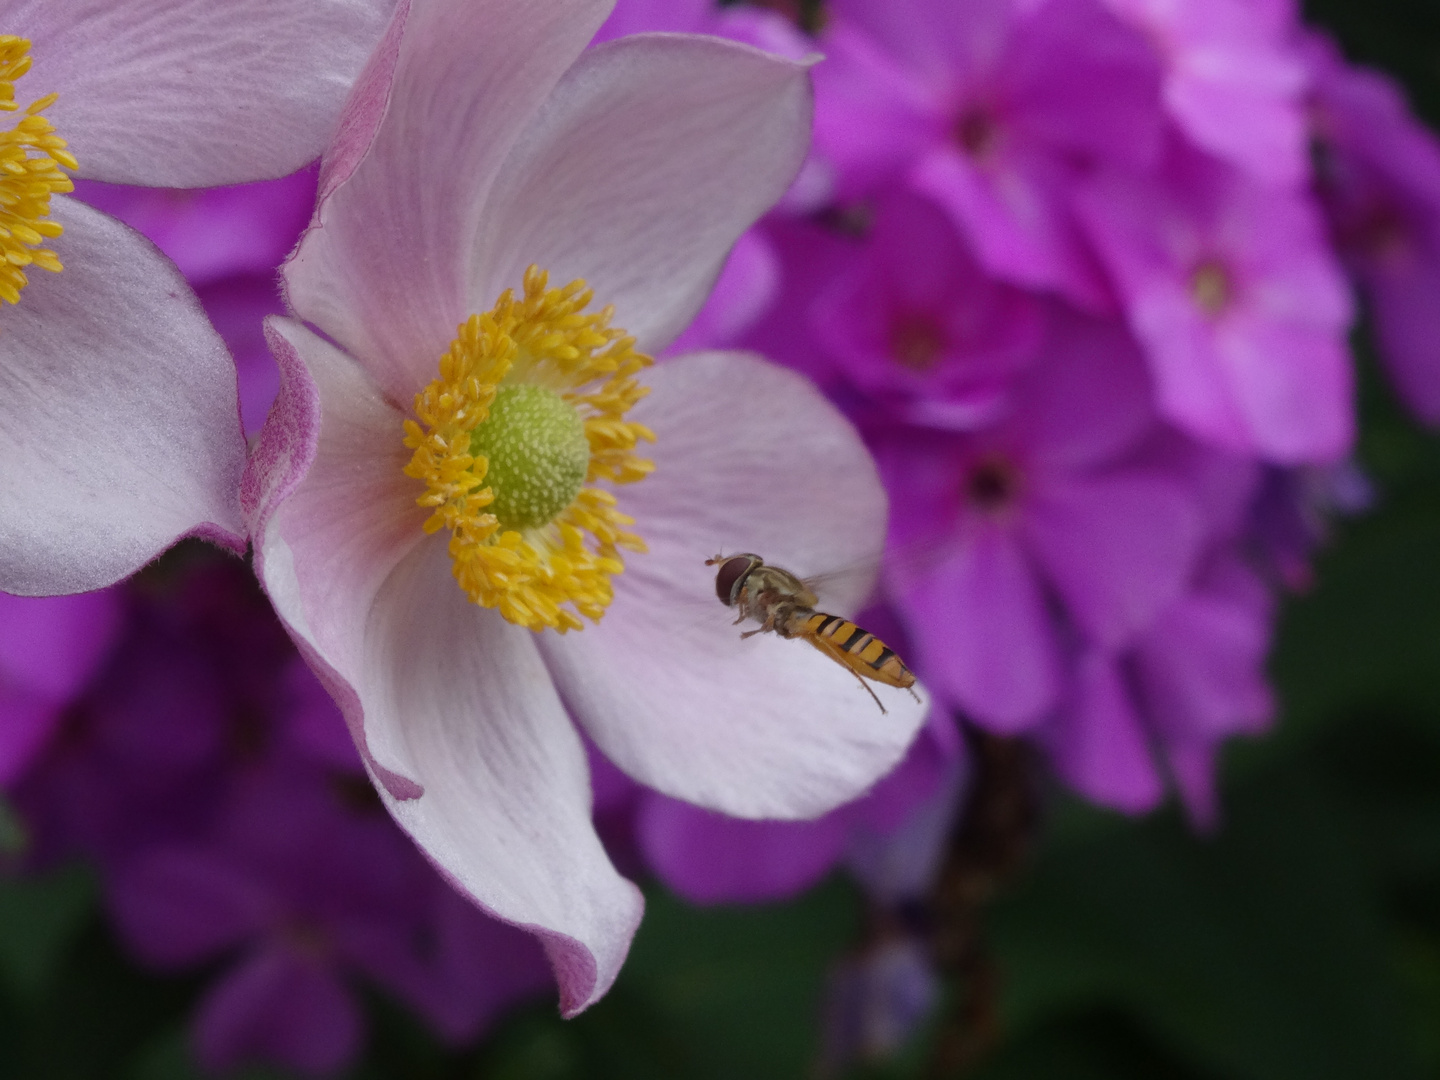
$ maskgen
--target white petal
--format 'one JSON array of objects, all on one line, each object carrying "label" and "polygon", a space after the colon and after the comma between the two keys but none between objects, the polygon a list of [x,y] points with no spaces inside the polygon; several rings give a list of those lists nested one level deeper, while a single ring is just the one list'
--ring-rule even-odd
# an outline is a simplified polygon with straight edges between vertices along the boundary
[{"label": "white petal", "polygon": [[320,155],[351,86],[381,34],[393,0],[12,0],[0,16],[4,32],[31,38],[34,65],[16,89],[25,102],[55,91],[60,97],[46,112],[79,160],[82,176],[114,182],[171,187],[211,186],[285,175]]},{"label": "white petal", "polygon": [[256,532],[256,564],[269,596],[311,665],[339,703],[387,806],[425,852],[456,885],[496,917],[538,933],[557,971],[565,1012],[576,1012],[605,992],[617,973],[642,910],[638,891],[611,868],[590,822],[590,791],[584,752],[529,634],[467,601],[453,580],[444,535],[426,537],[420,528],[426,514],[413,503],[420,485],[400,472],[409,456],[401,441],[400,416],[356,362],[291,320],[269,320],[283,384],[247,477],[247,509]]},{"label": "white petal", "polygon": [[643,350],[656,351],[674,338],[700,309],[734,241],[782,195],[802,163],[809,143],[811,92],[807,67],[734,42],[689,35],[651,34],[622,39],[586,52],[563,78],[510,155],[490,197],[475,250],[471,302],[485,311],[502,288],[519,286],[525,268],[534,263],[549,271],[554,285],[585,277],[600,303],[616,306],[616,323],[638,337]]},{"label": "white petal", "polygon": [[59,274],[33,269],[19,304],[0,309],[0,590],[29,594],[77,592],[107,585],[136,571],[182,536],[195,533],[244,551],[237,491],[244,459],[234,364],[194,297],[171,263],[135,232],[81,203],[56,195],[51,210],[66,232],[52,244],[66,266]]},{"label": "white petal", "polygon": [[478,309],[471,305],[465,277],[472,243],[489,187],[521,130],[609,12],[608,0],[413,0],[398,33],[398,53],[393,31],[344,111],[339,137],[327,152],[321,180],[320,227],[310,231],[283,272],[292,308],[337,341],[396,396],[409,396],[434,377],[437,360],[454,336],[457,325],[476,310],[489,310],[497,297],[489,295]]},{"label": "white petal", "polygon": [[[360,633],[379,590],[400,561],[424,539],[425,511],[414,504],[422,485],[402,473],[411,453],[403,445],[402,415],[354,360],[291,319],[270,318],[265,327],[281,373],[281,389],[253,453],[245,477],[245,508],[255,547],[255,568],[281,617],[298,637],[327,687],[354,720],[354,687],[365,662]],[[382,776],[414,777],[402,748],[362,734],[358,727],[351,730]],[[405,780],[392,785],[403,792]]]},{"label": "white petal", "polygon": [[[876,562],[885,528],[885,497],[873,464],[854,430],[804,378],[746,354],[708,353],[669,360],[648,374],[654,392],[631,414],[656,430],[655,475],[620,490],[621,503],[651,551],[630,557],[602,624],[566,635],[544,634],[540,643],[567,703],[607,756],[633,777],[669,795],[740,817],[803,818],[815,816],[865,791],[900,759],[929,710],[902,690],[871,684],[889,712],[884,716],[853,675],[806,643],[765,634],[745,641],[714,593],[715,570],[703,562],[718,552],[750,551],[799,574]],[[843,609],[862,599],[863,585],[836,605]]]}]

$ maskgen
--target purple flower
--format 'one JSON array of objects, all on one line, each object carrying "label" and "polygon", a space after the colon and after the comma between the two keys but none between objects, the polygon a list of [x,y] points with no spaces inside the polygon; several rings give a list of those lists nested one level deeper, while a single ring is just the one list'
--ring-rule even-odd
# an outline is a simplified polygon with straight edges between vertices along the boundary
[{"label": "purple flower", "polygon": [[175,268],[121,224],[65,194],[73,188],[66,171],[108,182],[176,187],[233,183],[290,173],[317,154],[389,8],[389,0],[245,0],[209,5],[166,0],[10,0],[1,4],[0,109],[18,117],[6,140],[4,255],[0,292],[0,459],[0,589],[29,594],[77,592],[107,585],[133,572],[182,535],[201,535],[242,551],[244,529],[235,497],[244,458],[230,358]]},{"label": "purple flower", "polygon": [[1440,148],[1433,133],[1411,114],[1398,87],[1381,73],[1347,65],[1328,39],[1312,34],[1306,52],[1312,75],[1312,124],[1317,147],[1316,187],[1329,218],[1333,240],[1368,301],[1381,359],[1405,403],[1427,424],[1440,424],[1440,308],[1435,299],[1440,293]]},{"label": "purple flower", "polygon": [[1344,455],[1353,440],[1353,377],[1345,338],[1352,314],[1348,289],[1326,242],[1316,209],[1303,193],[1261,186],[1235,170],[1174,142],[1161,175],[1143,179],[1113,171],[1090,181],[1080,201],[1086,226],[1119,289],[1127,318],[1151,363],[1160,411],[1181,428],[1220,447],[1285,464],[1332,461]]},{"label": "purple flower", "polygon": [[926,193],[949,212],[970,240],[982,265],[1002,278],[1031,287],[1057,289],[1086,306],[1105,306],[1109,294],[1073,227],[1068,208],[1069,193],[1077,178],[1102,161],[1146,168],[1160,146],[1159,66],[1144,38],[1090,0],[1051,0],[1031,5],[995,0],[957,5],[946,0],[921,0],[900,5],[863,0],[841,0],[821,42],[829,58],[817,68],[816,147],[838,169],[841,198],[862,196],[898,179]]},{"label": "purple flower", "polygon": [[[963,238],[934,203],[903,191],[879,202],[872,227],[843,270],[831,266],[831,281],[809,307],[810,333],[849,387],[865,396],[867,405],[890,409],[900,418],[921,425],[959,429],[973,428],[995,412],[1013,376],[1033,359],[1043,337],[1044,305],[1032,295],[991,278],[976,265]],[[792,300],[785,307],[788,318],[796,303]]]},{"label": "purple flower", "polygon": [[1148,460],[1143,449],[1160,432],[1143,364],[1123,329],[1056,310],[1045,358],[1025,373],[1014,388],[1012,410],[1001,422],[969,435],[948,435],[898,428],[874,433],[876,455],[894,500],[887,584],[914,642],[917,667],[953,705],[994,731],[1017,732],[1038,725],[1061,698],[1073,635],[1109,652],[1126,646],[1181,594],[1194,567],[1203,537],[1203,517],[1188,477],[1163,458]]}]

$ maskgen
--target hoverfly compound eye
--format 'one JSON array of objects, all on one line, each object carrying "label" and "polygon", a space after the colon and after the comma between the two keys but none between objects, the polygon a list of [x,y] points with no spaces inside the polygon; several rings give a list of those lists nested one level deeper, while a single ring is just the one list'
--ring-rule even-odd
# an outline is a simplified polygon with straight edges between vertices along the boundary
[{"label": "hoverfly compound eye", "polygon": [[733,606],[739,586],[746,574],[760,560],[748,555],[739,555],[726,560],[717,571],[716,584],[716,593],[721,602],[728,606]]}]

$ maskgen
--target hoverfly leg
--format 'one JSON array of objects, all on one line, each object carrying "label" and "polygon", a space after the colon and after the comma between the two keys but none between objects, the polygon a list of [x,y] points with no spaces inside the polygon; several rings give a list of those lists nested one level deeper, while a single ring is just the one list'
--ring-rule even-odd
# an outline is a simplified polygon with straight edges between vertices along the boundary
[{"label": "hoverfly leg", "polygon": [[872,698],[875,702],[883,715],[888,715],[888,712],[883,705],[871,686],[856,672],[852,671],[852,673],[860,684]]}]

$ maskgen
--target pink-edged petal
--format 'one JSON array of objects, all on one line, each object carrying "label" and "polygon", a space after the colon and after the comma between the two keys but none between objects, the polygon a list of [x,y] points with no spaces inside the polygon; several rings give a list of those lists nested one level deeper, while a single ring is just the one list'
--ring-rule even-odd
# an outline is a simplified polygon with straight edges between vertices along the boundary
[{"label": "pink-edged petal", "polygon": [[401,473],[406,460],[399,415],[356,362],[294,322],[274,318],[268,326],[281,370],[282,388],[247,475],[246,504],[256,543],[256,565],[270,598],[316,673],[340,705],[391,813],[453,882],[495,916],[538,933],[556,969],[566,1013],[579,1011],[604,992],[615,977],[640,914],[639,894],[609,864],[590,823],[590,794],[583,750],[528,633],[468,602],[453,580],[444,537],[425,537],[414,482]]},{"label": "pink-edged petal", "polygon": [[266,948],[247,958],[209,990],[200,1004],[192,1035],[198,1060],[209,1071],[229,1071],[244,1063],[278,1064],[317,1076],[332,1073],[347,1063],[360,1048],[362,1022],[357,1003],[336,972],[315,955],[279,946]]},{"label": "pink-edged petal", "polygon": [[81,175],[107,181],[170,187],[210,186],[285,175],[320,155],[343,102],[378,38],[395,0],[75,0],[11,0],[4,13],[5,32],[31,38],[34,66],[18,90],[60,96],[46,112],[79,160]]},{"label": "pink-edged petal", "polygon": [[591,797],[584,748],[551,681],[531,633],[468,601],[455,584],[445,544],[437,539],[413,552],[391,575],[355,637],[364,639],[366,665],[350,676],[357,691],[367,737],[382,731],[387,744],[402,744],[423,794],[399,800],[378,784],[390,812],[448,879],[495,917],[538,934],[555,970],[564,1014],[573,1016],[603,995],[617,975],[644,906],[639,891],[612,868],[591,823]]},{"label": "pink-edged petal", "polygon": [[265,330],[280,369],[281,389],[247,467],[242,495],[255,550],[256,570],[278,612],[305,645],[311,641],[323,660],[316,673],[345,709],[357,742],[382,775],[414,776],[402,749],[353,727],[357,714],[352,680],[365,663],[361,632],[377,593],[396,566],[423,538],[425,511],[414,504],[419,485],[402,473],[410,455],[403,444],[402,414],[382,397],[378,388],[355,361],[293,320],[271,317]]},{"label": "pink-edged petal", "polygon": [[488,308],[502,289],[519,286],[527,265],[539,264],[557,284],[584,277],[602,304],[614,304],[617,323],[638,338],[641,348],[652,352],[671,341],[700,309],[735,240],[782,195],[800,167],[808,145],[812,98],[806,66],[743,45],[711,38],[656,34],[621,39],[585,53],[564,77],[513,150],[491,193],[473,257],[470,302],[478,311]]},{"label": "pink-edged petal", "polygon": [[1141,813],[1154,807],[1163,797],[1164,787],[1130,694],[1114,663],[1107,658],[1093,655],[1082,660],[1078,666],[1074,696],[1046,737],[1057,773],[1077,791],[1092,801],[1130,813]]},{"label": "pink-edged petal", "polygon": [[830,814],[813,821],[788,822],[757,821],[729,818],[660,795],[650,794],[643,799],[635,821],[639,842],[649,865],[668,887],[692,903],[757,902],[787,898],[818,882],[839,859],[845,848],[847,829],[841,815]]},{"label": "pink-edged petal", "polygon": [[59,274],[34,269],[20,304],[0,310],[0,590],[26,594],[78,592],[103,587],[134,572],[184,535],[202,535],[240,551],[244,546],[237,494],[244,457],[234,367],[223,345],[175,268],[136,233],[80,203],[56,196],[52,213],[66,231],[54,244],[66,266]]},{"label": "pink-edged petal", "polygon": [[1035,726],[1054,703],[1060,687],[1061,663],[1054,622],[1033,569],[1011,532],[982,521],[934,566],[911,566],[902,560],[892,567],[891,584],[916,646],[916,665],[945,697],[965,710],[978,724],[1003,733],[1014,733]]},{"label": "pink-edged petal", "polygon": [[[937,763],[941,771],[918,793],[912,793],[909,814],[891,829],[876,832],[873,823],[866,822],[851,831],[846,856],[846,868],[861,883],[870,897],[881,904],[896,905],[927,895],[933,887],[970,778],[969,762],[960,757]],[[955,730],[953,720],[947,716],[942,722]],[[903,766],[886,783],[908,771]]]},{"label": "pink-edged petal", "polygon": [[324,161],[318,219],[283,272],[292,307],[358,358],[391,394],[405,401],[433,376],[433,368],[463,318],[493,306],[496,295],[482,297],[478,309],[467,286],[467,272],[486,194],[518,135],[610,11],[609,0],[479,0],[401,0],[396,20],[342,115],[340,133]]},{"label": "pink-edged petal", "polygon": [[[539,643],[570,708],[607,756],[640,782],[675,797],[743,818],[811,818],[863,792],[899,760],[929,709],[899,689],[874,686],[889,715],[883,715],[852,674],[805,642],[763,635],[742,641],[731,612],[717,601],[709,555],[749,550],[797,574],[874,567],[884,529],[886,499],[872,463],[853,429],[811,385],[793,373],[744,354],[710,353],[676,358],[647,373],[653,391],[632,413],[657,434],[655,475],[618,493],[650,551],[627,557],[627,571],[615,581],[615,598],[601,625],[563,636],[544,634]],[[828,596],[842,614],[859,606],[873,577],[859,572]]]},{"label": "pink-edged petal", "polygon": [[1147,628],[1164,608],[1177,599],[1195,567],[1204,535],[1204,521],[1195,502],[1181,482],[1165,475],[1137,470],[1069,482],[1036,496],[1025,529],[1054,589],[1063,597],[1075,621],[1102,647],[1116,649]]}]

